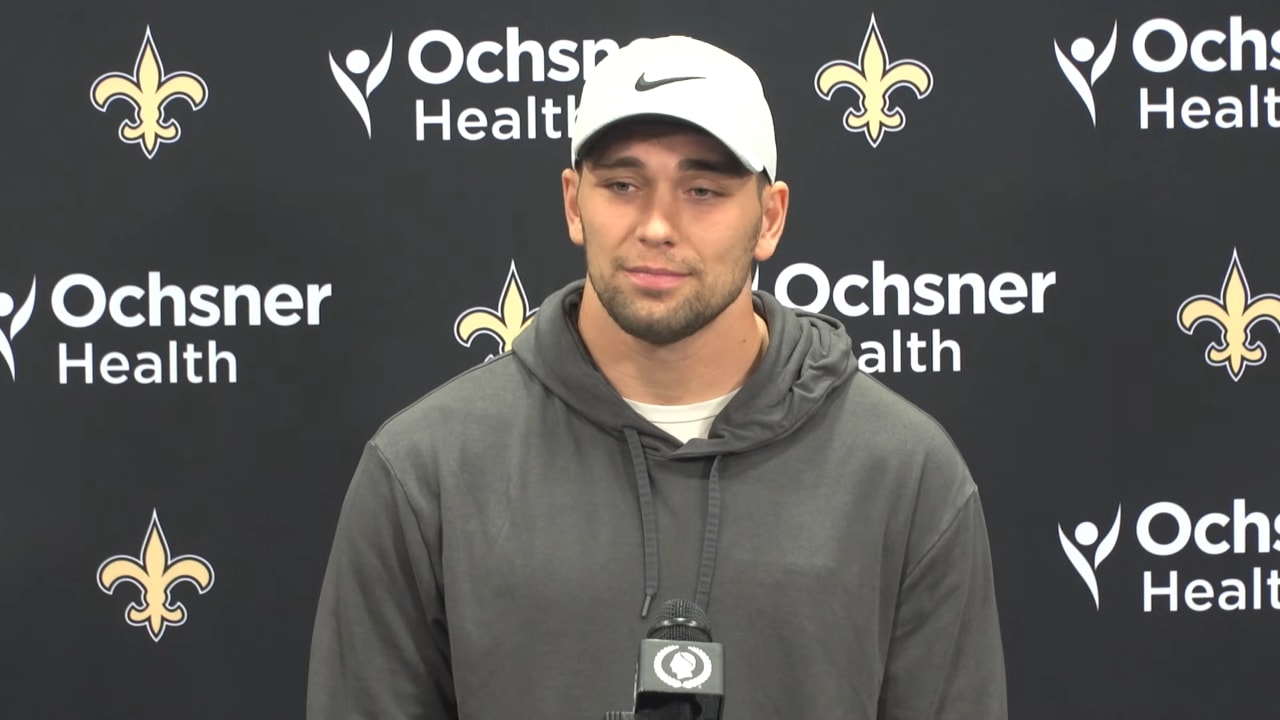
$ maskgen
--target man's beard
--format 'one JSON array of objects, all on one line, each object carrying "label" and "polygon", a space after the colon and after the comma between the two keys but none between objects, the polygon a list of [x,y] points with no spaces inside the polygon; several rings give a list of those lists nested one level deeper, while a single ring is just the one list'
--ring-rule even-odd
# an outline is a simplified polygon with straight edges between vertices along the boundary
[{"label": "man's beard", "polygon": [[[614,322],[628,334],[649,344],[663,346],[675,343],[693,335],[718,317],[738,298],[750,275],[752,254],[760,232],[760,221],[756,222],[749,237],[745,239],[740,267],[736,267],[718,284],[696,285],[707,278],[703,268],[682,268],[690,271],[688,282],[696,284],[693,292],[684,296],[665,314],[655,315],[642,311],[643,302],[638,303],[623,287],[624,280],[619,277],[624,271],[624,264],[619,258],[612,261],[609,276],[599,275],[593,270],[589,258],[587,263],[589,278],[602,305]],[[591,247],[585,236],[584,227],[584,247]]]}]

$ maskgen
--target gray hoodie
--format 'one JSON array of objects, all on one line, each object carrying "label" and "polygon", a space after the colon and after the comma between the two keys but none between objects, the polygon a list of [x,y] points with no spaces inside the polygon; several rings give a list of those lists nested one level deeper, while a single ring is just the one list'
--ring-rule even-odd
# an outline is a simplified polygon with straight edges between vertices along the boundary
[{"label": "gray hoodie", "polygon": [[838,320],[787,309],[765,292],[754,293],[755,308],[768,322],[771,339],[759,367],[713,423],[709,438],[681,443],[637,414],[595,368],[575,329],[583,282],[578,280],[550,296],[510,352],[459,375],[390,418],[365,446],[340,514],[315,621],[307,699],[307,720],[599,720],[607,710],[630,710],[639,642],[668,598],[692,599],[707,611],[714,640],[724,646],[725,720],[1002,720],[1007,717],[1004,664],[985,521],[976,487],[958,450],[934,420],[857,368],[850,340]]}]

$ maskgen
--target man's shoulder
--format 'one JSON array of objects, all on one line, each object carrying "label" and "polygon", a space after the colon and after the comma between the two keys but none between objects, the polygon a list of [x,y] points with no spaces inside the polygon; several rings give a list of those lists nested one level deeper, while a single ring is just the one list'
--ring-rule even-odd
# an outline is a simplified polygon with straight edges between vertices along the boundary
[{"label": "man's shoulder", "polygon": [[868,374],[856,373],[839,401],[839,432],[843,443],[852,457],[884,470],[882,481],[892,477],[892,482],[922,501],[938,503],[941,508],[954,510],[977,488],[965,458],[951,434],[932,414]]},{"label": "man's shoulder", "polygon": [[910,507],[911,524],[935,536],[949,525],[978,489],[965,458],[949,432],[933,415],[870,375],[857,373],[840,400],[841,429],[853,466],[876,468],[870,481],[896,488]]},{"label": "man's shoulder", "polygon": [[509,352],[468,369],[436,386],[384,420],[370,440],[389,456],[402,456],[430,445],[455,444],[466,436],[485,431],[489,425],[510,419],[511,412],[530,392],[530,383],[536,382],[516,358]]},{"label": "man's shoulder", "polygon": [[950,434],[938,419],[918,405],[867,373],[857,372],[851,380],[841,399],[840,415],[842,422],[852,424],[850,430],[885,450],[959,457],[959,451]]}]

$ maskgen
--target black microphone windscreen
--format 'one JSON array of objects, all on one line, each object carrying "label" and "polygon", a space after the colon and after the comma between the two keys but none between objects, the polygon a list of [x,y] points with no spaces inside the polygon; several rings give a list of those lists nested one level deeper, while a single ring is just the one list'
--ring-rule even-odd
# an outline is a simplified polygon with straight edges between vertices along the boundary
[{"label": "black microphone windscreen", "polygon": [[680,599],[672,599],[663,603],[656,621],[647,634],[647,638],[679,642],[712,642],[711,630],[705,611],[692,601]]}]

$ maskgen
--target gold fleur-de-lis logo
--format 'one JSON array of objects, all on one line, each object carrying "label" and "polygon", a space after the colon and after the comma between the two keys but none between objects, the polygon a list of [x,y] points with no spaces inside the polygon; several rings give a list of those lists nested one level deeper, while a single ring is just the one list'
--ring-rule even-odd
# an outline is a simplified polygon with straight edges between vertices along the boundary
[{"label": "gold fleur-de-lis logo", "polygon": [[889,95],[898,87],[910,87],[921,100],[930,93],[933,85],[932,74],[928,67],[916,60],[905,60],[889,63],[884,43],[873,14],[868,28],[857,63],[841,60],[831,61],[824,65],[815,76],[815,88],[822,99],[830,101],[835,90],[841,87],[849,87],[861,97],[862,112],[853,107],[847,109],[843,117],[844,128],[850,132],[863,132],[872,147],[877,147],[885,132],[899,131],[905,127],[906,118],[901,108],[889,107]]},{"label": "gold fleur-de-lis logo", "polygon": [[1190,336],[1198,324],[1207,320],[1218,328],[1221,341],[1208,345],[1205,354],[1206,361],[1212,366],[1225,366],[1234,381],[1238,381],[1247,365],[1261,365],[1266,359],[1266,347],[1252,338],[1252,329],[1259,322],[1268,321],[1280,331],[1280,295],[1268,294],[1253,296],[1235,250],[1218,298],[1208,295],[1196,295],[1183,302],[1177,313],[1179,327]]},{"label": "gold fleur-de-lis logo", "polygon": [[170,593],[175,585],[184,581],[195,585],[201,595],[207,592],[214,583],[214,571],[209,562],[198,556],[188,554],[172,559],[168,542],[154,510],[139,557],[120,555],[109,558],[99,567],[97,578],[100,589],[110,595],[121,582],[128,582],[142,591],[141,602],[130,604],[125,613],[126,621],[133,626],[146,627],[152,639],[158,642],[168,626],[183,625],[188,617],[183,603],[171,601]]},{"label": "gold fleur-de-lis logo", "polygon": [[[460,344],[469,348],[478,335],[487,335],[498,341],[500,354],[510,352],[517,336],[533,323],[537,308],[531,308],[513,261],[496,310],[483,307],[474,307],[462,313],[455,322],[455,337]],[[491,360],[496,355],[490,354],[485,361]]]},{"label": "gold fleur-de-lis logo", "polygon": [[165,73],[148,25],[132,76],[116,72],[101,75],[91,86],[91,100],[95,108],[104,112],[109,104],[118,98],[128,101],[134,108],[134,116],[121,122],[118,135],[124,143],[139,143],[149,160],[156,154],[160,143],[174,143],[181,137],[181,129],[177,122],[164,114],[167,103],[179,98],[187,100],[194,110],[202,109],[208,97],[207,84],[198,76],[189,72]]}]

